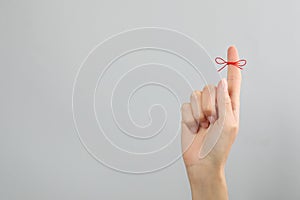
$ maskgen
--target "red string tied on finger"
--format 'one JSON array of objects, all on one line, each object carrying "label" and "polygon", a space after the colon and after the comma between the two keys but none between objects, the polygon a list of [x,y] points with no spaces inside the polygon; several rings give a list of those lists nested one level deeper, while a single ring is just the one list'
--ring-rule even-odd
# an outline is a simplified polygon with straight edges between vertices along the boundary
[{"label": "red string tied on finger", "polygon": [[246,65],[247,61],[245,59],[241,59],[237,61],[232,62],[224,60],[224,59],[220,57],[216,57],[215,60],[216,63],[222,65],[220,64],[224,64],[219,70],[218,68],[218,72],[219,72],[227,66],[230,65],[234,66],[242,70],[244,69],[242,67]]}]

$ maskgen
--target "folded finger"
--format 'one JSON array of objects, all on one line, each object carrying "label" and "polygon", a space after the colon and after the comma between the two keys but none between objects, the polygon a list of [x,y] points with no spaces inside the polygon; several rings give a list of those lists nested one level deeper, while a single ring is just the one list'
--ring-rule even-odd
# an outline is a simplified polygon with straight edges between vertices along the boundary
[{"label": "folded finger", "polygon": [[198,129],[199,126],[193,115],[191,105],[190,103],[184,103],[182,106],[181,110],[182,116],[182,121],[190,130],[191,131],[195,133],[199,130]]},{"label": "folded finger", "polygon": [[214,123],[215,122],[217,118],[216,103],[216,90],[215,86],[211,85],[206,85],[208,86],[205,86],[202,92],[202,99],[201,106],[204,114],[206,118],[210,123]]},{"label": "folded finger", "polygon": [[201,127],[207,128],[209,124],[207,119],[206,118],[202,109],[201,104],[202,92],[197,90],[193,92],[190,98],[191,106],[193,115],[196,120]]}]

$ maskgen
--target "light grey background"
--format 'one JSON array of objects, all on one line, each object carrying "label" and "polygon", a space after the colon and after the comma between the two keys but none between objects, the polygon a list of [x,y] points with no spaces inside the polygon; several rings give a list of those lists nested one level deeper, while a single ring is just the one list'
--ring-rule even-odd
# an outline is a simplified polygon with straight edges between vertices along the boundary
[{"label": "light grey background", "polygon": [[201,43],[212,56],[225,56],[225,49],[233,43],[239,48],[240,55],[248,60],[247,70],[243,72],[241,123],[240,133],[229,158],[226,171],[230,196],[231,199],[300,199],[300,157],[298,115],[300,111],[299,100],[299,61],[300,29],[298,20],[300,16],[300,5],[299,1],[214,1],[51,1],[2,1],[0,3],[0,89],[1,94],[0,113],[0,199],[163,199],[191,199],[188,182],[182,161],[178,161],[170,167],[158,172],[144,175],[133,175],[120,173],[107,168],[97,162],[85,151],[77,137],[72,119],[71,100],[73,82],[80,63],[94,46],[111,35],[127,29],[148,26],[171,28],[186,33]]}]

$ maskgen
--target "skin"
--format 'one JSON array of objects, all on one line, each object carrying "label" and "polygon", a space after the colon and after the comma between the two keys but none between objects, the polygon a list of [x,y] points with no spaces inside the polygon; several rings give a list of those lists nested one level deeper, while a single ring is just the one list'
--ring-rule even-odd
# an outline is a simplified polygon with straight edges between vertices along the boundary
[{"label": "skin", "polygon": [[[231,147],[238,133],[239,125],[240,96],[241,76],[241,71],[237,67],[229,65],[227,71],[227,79],[222,79],[217,86],[211,85],[207,85],[200,91],[194,91],[191,95],[190,102],[182,105],[181,114],[182,112],[182,143],[183,157],[191,188],[192,196],[192,200],[224,200],[228,199],[228,195],[224,169]],[[210,152],[203,158],[199,158],[199,153],[207,135],[216,134],[216,130],[220,135],[219,140]],[[239,59],[237,50],[234,46],[230,46],[227,52],[227,61],[236,61]]]}]

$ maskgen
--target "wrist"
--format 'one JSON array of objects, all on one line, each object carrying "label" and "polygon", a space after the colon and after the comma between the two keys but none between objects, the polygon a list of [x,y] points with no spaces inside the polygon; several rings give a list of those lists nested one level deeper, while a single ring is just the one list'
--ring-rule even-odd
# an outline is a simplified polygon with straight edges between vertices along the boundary
[{"label": "wrist", "polygon": [[227,189],[225,176],[224,167],[221,167],[192,165],[187,167],[187,170],[191,187],[191,189],[193,200],[204,199],[214,199],[223,200],[228,199]]},{"label": "wrist", "polygon": [[221,181],[225,180],[225,174],[224,167],[222,166],[201,165],[192,165],[186,167],[190,183],[192,184],[190,185],[200,185],[207,184],[212,181]]}]

